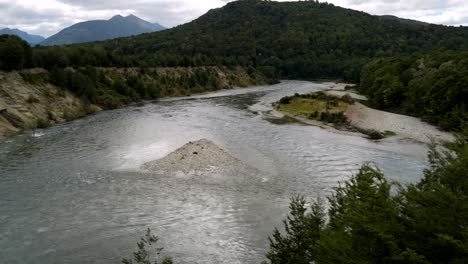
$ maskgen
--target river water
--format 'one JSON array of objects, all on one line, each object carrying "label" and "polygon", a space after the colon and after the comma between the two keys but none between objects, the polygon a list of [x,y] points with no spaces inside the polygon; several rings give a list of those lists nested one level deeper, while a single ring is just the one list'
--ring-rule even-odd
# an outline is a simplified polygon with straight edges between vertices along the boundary
[{"label": "river water", "polygon": [[[297,194],[303,194],[310,198],[328,196],[339,181],[345,180],[356,171],[363,162],[372,161],[392,180],[414,182],[420,178],[426,163],[427,146],[421,144],[397,140],[375,142],[359,137],[333,133],[317,127],[294,124],[276,124],[269,121],[270,104],[286,95],[315,91],[327,88],[324,84],[296,81],[287,81],[277,85],[225,91],[195,97],[166,99],[159,102],[99,113],[85,118],[40,131],[33,137],[30,132],[26,132],[0,145],[0,263],[119,263],[122,257],[130,256],[139,237],[149,228],[160,237],[165,254],[172,256],[177,263],[261,263],[268,246],[268,236],[286,215],[289,198]],[[237,179],[152,176],[141,172],[139,168],[143,163],[163,157],[189,141],[206,138],[214,142],[235,157],[261,171],[261,176],[241,177]]]}]

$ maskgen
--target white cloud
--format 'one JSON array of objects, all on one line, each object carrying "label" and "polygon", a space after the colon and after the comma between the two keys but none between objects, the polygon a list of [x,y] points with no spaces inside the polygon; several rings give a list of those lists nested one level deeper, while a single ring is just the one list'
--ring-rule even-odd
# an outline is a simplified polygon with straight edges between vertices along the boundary
[{"label": "white cloud", "polygon": [[[0,28],[5,27],[17,28],[31,33],[49,36],[64,28],[81,21],[99,19],[108,19],[114,15],[119,14],[125,15],[133,14],[152,22],[156,22],[169,27],[188,22],[205,13],[210,9],[220,7],[231,0],[131,0],[102,0],[98,1],[92,0],[0,0]],[[380,15],[386,14],[433,23],[451,25],[468,25],[468,6],[465,0],[447,0],[443,1],[427,0],[376,0],[372,1],[360,0],[327,0],[336,5],[363,11],[373,14]]]}]

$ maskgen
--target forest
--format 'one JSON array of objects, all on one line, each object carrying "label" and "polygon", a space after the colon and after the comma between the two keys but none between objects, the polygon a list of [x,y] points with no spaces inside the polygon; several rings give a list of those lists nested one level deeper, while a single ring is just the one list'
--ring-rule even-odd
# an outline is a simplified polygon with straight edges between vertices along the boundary
[{"label": "forest", "polygon": [[98,67],[143,67],[208,66],[217,65],[253,67],[267,75],[293,79],[339,79],[351,81],[359,81],[361,68],[372,58],[441,50],[468,50],[468,28],[416,23],[384,17],[374,16],[361,12],[314,1],[288,2],[279,2],[252,0],[233,1],[222,8],[212,10],[192,22],[167,30],[130,37],[86,44],[34,48],[31,57],[32,63],[24,65],[44,68],[97,66]]},{"label": "forest", "polygon": [[[369,96],[375,107],[418,116],[447,130],[459,130],[466,119],[466,107],[463,99],[467,97],[467,73],[468,27],[450,27],[369,15],[365,13],[314,1],[290,2],[277,2],[253,0],[229,2],[225,7],[212,10],[192,22],[164,31],[100,42],[76,45],[30,48],[27,43],[14,36],[0,36],[0,69],[8,71],[36,67],[50,70],[50,82],[67,88],[93,103],[97,103],[107,108],[143,99],[153,99],[161,95],[161,82],[145,83],[132,77],[128,80],[106,81],[97,69],[105,67],[128,68],[136,67],[142,70],[157,67],[200,67],[223,66],[244,68],[253,79],[262,80],[254,83],[273,83],[279,78],[296,79],[328,79],[361,82],[361,91]],[[217,88],[209,71],[198,71],[195,76],[182,80],[172,80],[173,87],[183,86],[186,94]]]},{"label": "forest", "polygon": [[425,120],[447,130],[461,130],[464,123],[468,121],[467,107],[468,89],[468,52],[458,52],[450,51],[438,52],[376,59],[367,64],[363,69],[359,90],[369,97],[373,105],[381,109],[394,110],[407,114],[421,117]]}]

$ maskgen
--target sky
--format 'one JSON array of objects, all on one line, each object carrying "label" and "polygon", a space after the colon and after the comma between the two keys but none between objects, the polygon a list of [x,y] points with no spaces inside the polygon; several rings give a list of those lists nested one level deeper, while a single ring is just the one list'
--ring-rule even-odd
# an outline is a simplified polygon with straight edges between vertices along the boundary
[{"label": "sky", "polygon": [[[133,14],[151,22],[157,22],[167,27],[171,27],[188,22],[202,15],[211,9],[223,6],[231,0],[92,0],[0,0],[0,27],[17,28],[32,34],[37,34],[47,37],[56,33],[62,29],[82,21],[100,19],[108,19],[117,14],[126,15]],[[451,25],[463,25],[468,26],[468,0],[328,0],[327,2],[344,7],[363,11],[377,15],[391,15],[438,24]]]}]

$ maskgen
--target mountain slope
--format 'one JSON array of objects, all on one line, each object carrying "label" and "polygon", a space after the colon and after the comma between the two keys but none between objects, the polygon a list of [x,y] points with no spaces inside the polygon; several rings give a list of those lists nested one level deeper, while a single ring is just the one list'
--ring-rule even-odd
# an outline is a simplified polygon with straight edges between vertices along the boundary
[{"label": "mountain slope", "polygon": [[159,31],[165,29],[164,27],[156,23],[154,24],[141,19],[133,15],[125,17],[118,15],[108,20],[95,20],[78,23],[69,27],[50,37],[41,43],[41,45],[60,45],[69,44],[90,42],[128,36],[136,35],[144,33]]},{"label": "mountain slope", "polygon": [[409,19],[401,18],[396,16],[388,15],[382,15],[381,18],[385,19],[394,20],[398,21],[402,23],[412,24],[421,25],[430,25],[430,23],[420,21]]},{"label": "mountain slope", "polygon": [[10,35],[15,35],[21,38],[27,42],[31,45],[35,45],[43,41],[45,38],[41,36],[37,35],[33,35],[23,31],[16,29],[5,28],[0,30],[0,35],[5,35],[3,34]]},{"label": "mountain slope", "polygon": [[258,67],[273,67],[285,76],[293,78],[333,78],[358,79],[361,66],[371,58],[375,57],[443,49],[468,49],[468,28],[464,27],[459,28],[434,25],[423,25],[412,23],[405,23],[392,19],[384,19],[361,12],[313,1],[291,2],[280,2],[249,0],[230,2],[222,8],[212,10],[192,22],[166,31],[106,42],[103,44],[108,51],[118,50],[140,61],[170,65],[228,64]]}]

